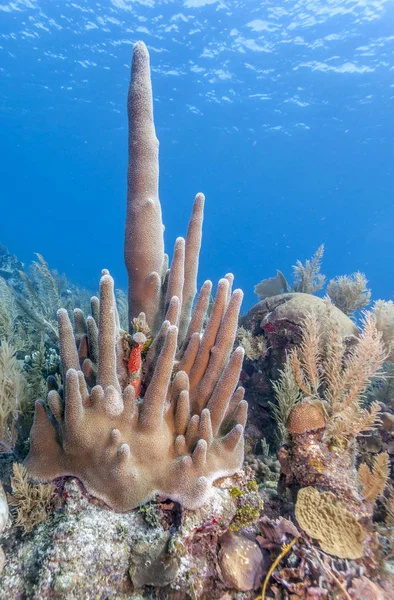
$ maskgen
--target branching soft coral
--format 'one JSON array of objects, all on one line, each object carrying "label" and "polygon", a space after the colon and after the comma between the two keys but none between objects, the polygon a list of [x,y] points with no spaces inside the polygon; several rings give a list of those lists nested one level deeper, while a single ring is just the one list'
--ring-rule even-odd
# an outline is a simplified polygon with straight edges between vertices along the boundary
[{"label": "branching soft coral", "polygon": [[16,443],[18,434],[16,425],[19,412],[25,407],[28,396],[27,383],[20,363],[16,357],[16,350],[13,346],[4,340],[0,346],[0,452],[11,451],[14,447]]},{"label": "branching soft coral", "polygon": [[371,292],[367,287],[367,280],[365,275],[359,271],[351,275],[340,276],[330,280],[327,289],[327,293],[334,305],[347,315],[353,315],[356,311],[366,307],[369,303],[371,298]]},{"label": "branching soft coral", "polygon": [[295,292],[298,292],[312,294],[320,290],[324,285],[326,277],[320,273],[322,259],[324,252],[324,245],[321,245],[317,250],[311,259],[306,260],[304,265],[299,259],[293,267],[294,277],[294,283],[293,287]]},{"label": "branching soft coral", "polygon": [[390,466],[389,456],[386,452],[382,452],[375,457],[372,468],[369,468],[367,464],[363,463],[359,466],[358,473],[360,481],[363,487],[362,493],[365,500],[373,503],[381,496],[388,482]]},{"label": "branching soft coral", "polygon": [[[358,336],[347,339],[342,338],[337,320],[333,318],[332,305],[327,302],[326,313],[320,314],[319,321],[314,313],[305,318],[301,344],[288,354],[286,369],[286,378],[292,380],[297,387],[287,384],[287,389],[292,391],[296,403],[287,420],[288,444],[281,448],[278,456],[287,485],[296,484],[302,487],[310,486],[333,494],[358,517],[371,517],[372,505],[361,494],[360,478],[356,468],[357,436],[374,428],[379,420],[379,405],[376,401],[365,408],[364,397],[369,381],[378,374],[386,356],[380,333],[376,329],[373,316],[367,313],[364,318],[363,327]],[[383,471],[383,467],[374,475],[366,473],[364,466],[361,471],[367,488],[379,487],[376,479]],[[282,381],[278,388],[280,394],[284,388]],[[302,395],[302,401],[296,394],[297,389]],[[368,474],[371,481],[366,485]]]},{"label": "branching soft coral", "polygon": [[14,516],[15,524],[23,529],[24,533],[28,533],[38,524],[47,520],[48,516],[48,510],[53,500],[56,488],[53,484],[44,484],[31,485],[28,480],[28,474],[26,469],[21,463],[14,463],[13,468],[13,474],[11,477],[12,495],[9,495],[9,505]]},{"label": "branching soft coral", "polygon": [[303,336],[300,346],[291,352],[288,359],[291,365],[294,378],[299,388],[304,394],[305,400],[321,401],[327,414],[327,423],[326,436],[330,437],[353,438],[360,434],[373,428],[377,421],[379,410],[378,402],[372,403],[368,409],[363,407],[364,394],[371,379],[378,375],[386,357],[386,353],[381,334],[377,331],[375,321],[371,313],[366,313],[363,320],[363,326],[358,339],[354,343],[352,349],[347,350],[335,321],[330,318],[330,306],[327,305],[327,318],[319,321],[312,313],[305,318]]},{"label": "branching soft coral", "polygon": [[394,303],[391,301],[377,300],[372,307],[372,312],[375,318],[377,330],[381,332],[383,341],[388,355],[388,359],[390,362],[394,362]]}]

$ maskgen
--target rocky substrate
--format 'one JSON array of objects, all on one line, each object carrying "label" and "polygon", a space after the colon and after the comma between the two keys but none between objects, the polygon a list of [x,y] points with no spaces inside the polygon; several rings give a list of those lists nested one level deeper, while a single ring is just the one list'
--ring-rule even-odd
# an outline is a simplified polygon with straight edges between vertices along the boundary
[{"label": "rocky substrate", "polygon": [[132,600],[162,598],[178,600],[192,598],[229,599],[233,598],[249,600],[257,594],[251,590],[259,587],[262,575],[262,553],[258,543],[239,532],[227,531],[237,511],[237,501],[231,493],[234,480],[222,480],[220,487],[215,488],[208,504],[196,511],[186,511],[172,502],[155,502],[125,514],[118,514],[88,497],[77,480],[70,478],[64,481],[60,493],[58,506],[51,512],[47,521],[36,526],[32,532],[23,534],[22,528],[13,526],[10,519],[0,540],[5,556],[4,566],[0,577],[0,600],[37,600],[45,598],[60,598],[64,600],[94,600],[103,599]]}]

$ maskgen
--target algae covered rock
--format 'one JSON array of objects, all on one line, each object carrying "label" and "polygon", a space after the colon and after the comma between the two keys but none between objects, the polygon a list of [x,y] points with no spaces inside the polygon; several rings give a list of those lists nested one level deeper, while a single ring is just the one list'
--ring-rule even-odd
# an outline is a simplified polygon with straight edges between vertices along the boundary
[{"label": "algae covered rock", "polygon": [[219,553],[219,562],[223,578],[229,586],[239,591],[247,591],[255,589],[260,585],[260,581],[263,573],[262,566],[262,553],[258,545],[253,541],[242,535],[229,532],[221,539],[221,549]]},{"label": "algae covered rock", "polygon": [[0,481],[0,534],[3,532],[6,526],[8,519],[9,512],[7,499],[2,485]]},{"label": "algae covered rock", "polygon": [[130,548],[137,536],[143,537],[147,532],[143,519],[138,514],[116,515],[104,507],[89,502],[76,480],[71,479],[66,482],[62,495],[64,505],[54,512],[46,522],[38,524],[31,533],[21,536],[18,528],[14,527],[6,532],[3,545],[7,558],[4,570],[0,576],[0,600],[7,600],[21,598],[31,599],[42,598],[59,598],[66,600],[88,600],[99,597],[115,597],[121,600],[132,597],[132,586],[128,576]]},{"label": "algae covered rock", "polygon": [[147,518],[147,508],[122,514],[115,513],[102,503],[89,497],[76,479],[70,478],[58,484],[58,501],[47,521],[36,525],[32,531],[23,535],[18,527],[7,528],[2,539],[6,560],[0,579],[0,600],[55,598],[66,600],[95,600],[99,598],[122,600],[133,600],[157,598],[157,587],[163,590],[163,598],[186,599],[192,588],[199,598],[209,590],[212,598],[218,597],[226,588],[219,578],[217,568],[220,545],[218,541],[228,528],[236,511],[236,503],[227,488],[231,488],[231,478],[225,483],[226,487],[214,488],[208,502],[200,510],[188,511],[174,503],[159,500],[151,505],[150,513],[155,513],[157,519]]},{"label": "algae covered rock", "polygon": [[171,536],[169,531],[159,530],[154,538],[138,540],[133,547],[133,551],[131,555],[131,560],[132,564],[129,571],[132,582],[137,589],[147,585],[159,587],[164,587],[174,581],[178,573],[179,565],[179,561],[177,557],[169,555],[168,551],[168,547]]},{"label": "algae covered rock", "polygon": [[[326,311],[326,302],[322,299],[316,296],[309,294],[293,292],[282,294],[264,299],[253,306],[242,320],[242,325],[248,328],[259,325],[267,334],[274,333],[275,329],[287,324],[290,331],[292,326],[300,326],[306,314],[312,311],[319,317],[324,315]],[[338,324],[343,337],[353,335],[357,335],[357,329],[352,320],[336,307],[332,305],[333,315]]]},{"label": "algae covered rock", "polygon": [[[7,499],[1,482],[0,483],[0,535],[4,530],[7,523],[9,514],[8,505]],[[3,550],[0,545],[0,574],[4,568],[5,560],[5,555]]]}]

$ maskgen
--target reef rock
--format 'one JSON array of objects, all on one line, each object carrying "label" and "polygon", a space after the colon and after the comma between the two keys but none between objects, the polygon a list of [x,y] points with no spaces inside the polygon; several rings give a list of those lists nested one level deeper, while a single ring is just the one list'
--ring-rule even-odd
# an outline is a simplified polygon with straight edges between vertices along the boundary
[{"label": "reef rock", "polygon": [[[7,523],[9,514],[8,505],[7,499],[1,482],[0,483],[0,535],[4,530]],[[4,568],[5,560],[5,555],[3,550],[0,545],[0,574]]]},{"label": "reef rock", "polygon": [[115,598],[119,600],[135,600],[157,598],[155,588],[161,587],[165,598],[177,600],[189,597],[191,589],[199,598],[210,589],[211,598],[218,598],[227,590],[219,578],[217,569],[220,538],[228,528],[236,511],[236,503],[226,488],[214,487],[208,502],[200,510],[188,511],[173,503],[156,501],[124,514],[115,513],[102,503],[87,496],[77,479],[70,478],[58,483],[58,504],[47,521],[37,525],[32,532],[21,536],[19,528],[7,528],[1,539],[7,559],[0,577],[0,600],[49,598],[60,598],[64,600],[95,600],[99,598]]},{"label": "reef rock", "polygon": [[[323,316],[326,311],[326,304],[324,300],[314,295],[296,292],[281,294],[266,298],[253,306],[242,320],[242,324],[245,328],[249,328],[258,326],[263,329],[267,334],[271,333],[281,325],[285,327],[287,323],[290,330],[294,327],[301,325],[304,318],[307,313],[313,311],[319,316]],[[332,305],[333,315],[338,323],[343,336],[357,335],[357,329],[355,325],[348,316],[336,307]]]},{"label": "reef rock", "polygon": [[24,265],[18,260],[16,256],[11,254],[6,247],[0,244],[0,276],[7,281],[7,283],[11,285],[20,292],[23,290],[22,279],[20,272],[24,270]]},{"label": "reef rock", "polygon": [[179,565],[177,558],[168,554],[168,545],[171,537],[169,532],[164,531],[150,539],[141,539],[133,546],[132,561],[132,565],[129,571],[132,582],[137,589],[147,585],[159,587],[164,587],[171,583],[177,576]]},{"label": "reef rock", "polygon": [[0,534],[3,532],[6,526],[8,519],[9,512],[7,499],[2,485],[0,481]]},{"label": "reef rock", "polygon": [[259,547],[256,543],[241,535],[229,532],[221,539],[221,549],[219,555],[219,562],[223,578],[229,587],[234,588],[239,591],[247,591],[255,589],[259,586],[263,571],[262,567],[263,561],[262,553]]}]

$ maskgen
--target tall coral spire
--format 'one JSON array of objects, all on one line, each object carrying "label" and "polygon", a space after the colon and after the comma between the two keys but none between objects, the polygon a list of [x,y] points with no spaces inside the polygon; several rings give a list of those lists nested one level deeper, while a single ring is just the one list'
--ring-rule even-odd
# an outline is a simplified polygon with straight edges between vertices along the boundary
[{"label": "tall coral spire", "polygon": [[149,56],[146,46],[138,41],[134,48],[130,83],[128,96],[129,144],[128,189],[124,255],[129,278],[129,322],[144,311],[147,322],[154,334],[158,332],[172,297],[177,296],[180,304],[180,314],[176,316],[176,323],[179,327],[179,345],[184,341],[191,316],[193,304],[197,289],[197,276],[202,233],[204,202],[204,195],[200,193],[196,195],[188,228],[186,239],[178,238],[174,250],[174,258],[170,269],[167,274],[164,250],[162,214],[158,193],[159,166],[158,159],[158,147],[153,118],[153,106]]},{"label": "tall coral spire", "polygon": [[138,42],[134,48],[128,97],[129,139],[129,150],[127,208],[124,255],[129,279],[129,316],[130,320],[141,312],[145,312],[148,324],[152,328],[156,326],[160,310],[161,282],[164,260],[164,245],[162,216],[158,193],[158,179],[159,175],[158,148],[159,144],[156,136],[153,118],[153,105],[149,54],[144,42]]}]

